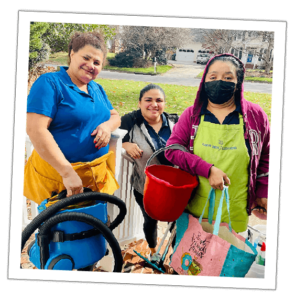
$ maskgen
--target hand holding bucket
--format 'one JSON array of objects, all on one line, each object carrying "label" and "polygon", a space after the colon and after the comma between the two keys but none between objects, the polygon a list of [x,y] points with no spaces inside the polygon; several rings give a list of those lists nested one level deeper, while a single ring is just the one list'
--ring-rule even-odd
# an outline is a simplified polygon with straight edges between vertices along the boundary
[{"label": "hand holding bucket", "polygon": [[152,159],[160,153],[166,150],[171,149],[181,150],[187,152],[189,151],[183,146],[176,144],[174,144],[156,151],[147,162],[145,170],[146,178],[144,189],[144,197],[143,201],[145,210],[150,217],[159,221],[172,222],[179,218],[186,206],[194,189],[198,185],[198,181],[196,177],[180,169],[169,166],[161,165],[149,165]]}]

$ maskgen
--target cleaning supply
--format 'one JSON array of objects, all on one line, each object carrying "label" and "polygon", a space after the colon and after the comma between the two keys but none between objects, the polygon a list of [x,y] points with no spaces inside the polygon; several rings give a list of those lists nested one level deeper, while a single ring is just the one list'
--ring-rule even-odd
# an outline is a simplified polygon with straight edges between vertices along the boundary
[{"label": "cleaning supply", "polygon": [[[151,256],[145,257],[140,253],[135,250],[133,250],[136,254],[149,264],[149,266],[159,271],[164,274],[166,271],[164,266],[164,262],[169,248],[172,243],[176,233],[176,228],[173,222],[170,222],[167,227],[162,239],[157,249],[156,253],[155,253]],[[163,253],[161,256],[160,251],[168,233],[170,229],[171,228],[172,228],[170,236]]]},{"label": "cleaning supply", "polygon": [[256,261],[257,264],[265,266],[265,255],[266,245],[263,241],[259,252],[257,256]]},{"label": "cleaning supply", "polygon": [[[127,212],[125,203],[117,197],[110,195],[93,191],[88,188],[83,188],[83,193],[66,197],[67,191],[65,190],[51,198],[45,200],[40,204],[39,213],[25,229],[22,234],[22,238],[21,249],[23,249],[26,242],[35,231],[38,230],[35,234],[35,239],[28,247],[28,252],[31,262],[39,269],[65,270],[82,269],[90,267],[108,253],[107,248],[108,243],[114,256],[114,267],[113,272],[121,272],[123,263],[120,245],[111,231],[122,222]],[[116,218],[112,223],[108,224],[107,207],[108,203],[115,204],[120,210]],[[56,202],[52,205],[46,206],[52,200]],[[86,202],[90,206],[85,206]],[[76,207],[81,205],[82,202],[82,207]]]},{"label": "cleaning supply", "polygon": [[143,197],[144,208],[147,214],[152,218],[159,221],[169,222],[173,222],[180,217],[190,199],[192,192],[198,186],[198,181],[196,177],[180,169],[171,166],[155,165],[149,165],[153,158],[163,151],[170,149],[174,149],[181,150],[185,152],[189,152],[186,148],[178,144],[174,144],[167,147],[159,149],[158,151],[154,152],[147,162],[145,170],[146,178],[144,188],[144,199]]},{"label": "cleaning supply", "polygon": [[[215,202],[215,189],[211,189],[201,215],[199,218],[185,212],[181,216],[176,222],[176,240],[173,254],[170,266],[174,269],[176,273],[183,275],[211,276],[230,277],[245,277],[256,258],[257,252],[251,243],[245,238],[235,232],[232,228],[231,221],[229,217],[229,223],[221,222],[222,212],[222,208],[224,201],[229,214],[230,206],[228,187],[225,186],[217,208],[217,217],[213,222],[213,215]],[[209,204],[209,209],[208,220],[203,219],[204,213]]]},{"label": "cleaning supply", "polygon": [[256,247],[257,249],[257,246],[262,237],[260,234],[255,240],[253,245],[255,249]]}]

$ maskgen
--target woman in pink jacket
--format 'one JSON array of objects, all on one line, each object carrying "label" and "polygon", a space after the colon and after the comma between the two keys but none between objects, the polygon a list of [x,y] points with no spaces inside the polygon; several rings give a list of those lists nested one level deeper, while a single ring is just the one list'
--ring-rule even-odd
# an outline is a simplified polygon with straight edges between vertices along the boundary
[{"label": "woman in pink jacket", "polygon": [[[251,213],[251,209],[257,206],[263,207],[255,211],[259,217],[266,218],[268,185],[270,128],[267,116],[260,106],[244,99],[243,90],[243,83],[245,70],[241,60],[230,54],[222,54],[214,57],[207,63],[199,88],[194,105],[186,109],[175,126],[166,146],[173,144],[181,144],[188,149],[189,153],[178,150],[166,150],[165,157],[174,164],[193,175],[197,175],[200,183],[195,193],[192,197],[186,209],[197,217],[201,215],[211,187],[215,189],[217,202],[219,201],[224,184],[229,186],[230,206],[230,216],[233,229],[237,232],[241,232],[247,230],[248,217]],[[222,214],[222,222],[229,222],[228,214],[224,204]],[[218,203],[215,203],[215,212],[212,219],[215,219]],[[208,209],[204,216],[208,218]]]}]

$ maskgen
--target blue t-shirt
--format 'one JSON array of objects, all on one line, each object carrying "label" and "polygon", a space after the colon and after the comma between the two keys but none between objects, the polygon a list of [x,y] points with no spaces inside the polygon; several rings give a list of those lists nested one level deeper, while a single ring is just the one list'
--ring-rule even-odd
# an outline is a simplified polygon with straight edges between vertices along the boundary
[{"label": "blue t-shirt", "polygon": [[48,130],[50,131],[62,152],[69,162],[89,162],[108,153],[109,146],[99,149],[95,148],[94,140],[95,136],[90,135],[98,125],[110,119],[110,112],[113,108],[105,92],[101,86],[92,80],[88,84],[88,94],[81,90],[72,82],[70,76],[66,73],[67,68],[62,67],[60,72],[47,73],[40,76],[33,85],[28,96],[27,108],[27,112],[41,114],[53,118]]}]

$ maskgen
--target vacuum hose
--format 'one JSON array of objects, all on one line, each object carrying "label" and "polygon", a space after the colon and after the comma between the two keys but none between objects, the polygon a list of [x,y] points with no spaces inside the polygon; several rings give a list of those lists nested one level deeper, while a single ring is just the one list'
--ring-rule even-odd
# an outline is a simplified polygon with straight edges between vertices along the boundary
[{"label": "vacuum hose", "polygon": [[[44,226],[46,220],[46,223],[50,221],[49,226],[56,220],[60,220],[56,224],[65,221],[64,218],[71,218],[69,220],[73,220],[74,216],[80,218],[82,222],[84,222],[94,227],[99,230],[110,244],[115,244],[110,240],[115,239],[117,245],[114,249],[119,247],[118,243],[113,235],[111,231],[119,225],[123,220],[125,216],[127,211],[125,203],[120,199],[115,196],[110,195],[91,191],[88,192],[89,189],[84,188],[84,193],[79,194],[71,196],[67,198],[62,199],[54,204],[43,211],[33,219],[29,225],[22,231],[21,252],[24,247],[26,242],[39,226],[44,223],[40,229]],[[108,228],[103,222],[98,219],[84,213],[71,212],[60,214],[56,216],[54,215],[62,209],[70,205],[73,205],[86,200],[96,200],[108,202],[114,204],[118,206],[120,210],[118,215]],[[38,242],[45,246],[48,239],[48,246],[49,244],[49,238],[45,237],[44,233],[40,235],[40,237]],[[43,256],[48,258],[46,252],[48,247],[43,247],[45,252]],[[104,232],[108,232],[103,229],[109,229],[110,234]],[[44,230],[47,232],[47,225]],[[53,221],[50,218],[54,216]],[[109,237],[111,233],[112,237]],[[120,251],[120,257],[121,255],[121,249]],[[42,239],[44,240],[42,243]],[[55,218],[60,217],[62,218]]]},{"label": "vacuum hose", "polygon": [[114,267],[113,272],[121,272],[123,263],[123,260],[120,247],[116,239],[111,231],[102,221],[90,215],[84,213],[70,212],[67,212],[53,216],[49,219],[40,227],[38,237],[38,244],[40,248],[40,255],[41,269],[44,269],[47,261],[49,258],[49,245],[50,241],[49,237],[51,228],[56,225],[63,222],[68,221],[77,221],[86,223],[92,226],[100,232],[109,244],[112,250],[115,259],[115,263]]}]

